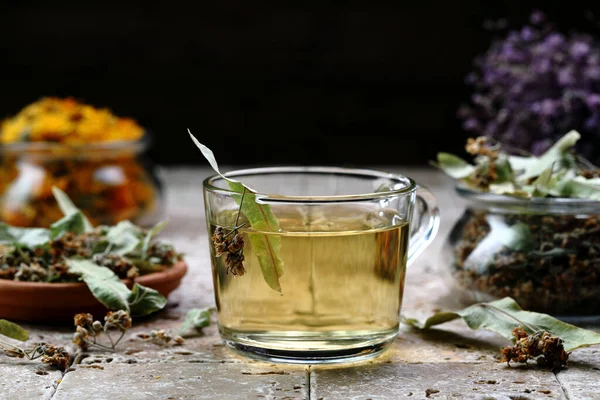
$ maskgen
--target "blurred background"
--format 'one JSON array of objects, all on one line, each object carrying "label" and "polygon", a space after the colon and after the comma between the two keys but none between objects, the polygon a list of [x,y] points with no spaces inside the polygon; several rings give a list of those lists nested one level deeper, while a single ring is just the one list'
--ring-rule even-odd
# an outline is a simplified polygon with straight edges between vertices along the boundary
[{"label": "blurred background", "polygon": [[[134,118],[155,137],[150,157],[161,165],[184,165],[205,163],[186,135],[188,127],[216,153],[221,164],[323,164],[352,165],[377,164],[425,165],[440,150],[459,152],[470,133],[464,129],[465,119],[457,118],[457,109],[471,98],[474,89],[465,83],[476,56],[485,52],[500,29],[518,29],[529,20],[532,9],[542,9],[563,33],[575,30],[599,34],[595,11],[583,2],[551,5],[547,2],[513,1],[492,2],[467,0],[403,2],[303,2],[302,6],[284,2],[222,1],[218,2],[122,1],[85,2],[57,0],[0,2],[0,34],[1,66],[0,117],[8,117],[42,96],[70,96],[95,106],[110,108],[115,114]],[[587,147],[598,143],[597,136],[591,136]]]}]

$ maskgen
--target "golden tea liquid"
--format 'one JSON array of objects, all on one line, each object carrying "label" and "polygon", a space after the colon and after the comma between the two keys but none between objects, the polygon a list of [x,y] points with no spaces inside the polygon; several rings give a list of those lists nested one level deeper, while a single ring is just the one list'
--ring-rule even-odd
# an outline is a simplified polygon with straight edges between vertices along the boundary
[{"label": "golden tea liquid", "polygon": [[[260,232],[269,235],[281,236],[281,256],[284,262],[284,273],[280,280],[282,293],[272,290],[264,280],[260,266],[247,237],[245,227],[240,230],[244,235],[245,275],[237,277],[228,272],[223,259],[212,256],[212,260],[219,325],[222,337],[235,346],[260,348],[263,352],[292,357],[313,352],[326,357],[357,349],[367,353],[379,350],[397,334],[404,282],[408,241],[408,224],[394,212],[363,205],[337,205],[326,206],[292,206],[274,210],[280,222],[281,232]],[[211,224],[211,235],[216,226]]]}]

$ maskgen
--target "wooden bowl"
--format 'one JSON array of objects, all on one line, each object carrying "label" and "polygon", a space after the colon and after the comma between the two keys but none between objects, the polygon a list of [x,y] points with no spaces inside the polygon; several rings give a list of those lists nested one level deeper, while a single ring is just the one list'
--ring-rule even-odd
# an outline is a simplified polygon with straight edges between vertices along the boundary
[{"label": "wooden bowl", "polygon": [[[24,282],[0,279],[0,319],[5,319],[13,321],[39,322],[48,323],[72,323],[74,315],[81,312],[92,313],[97,320],[103,317],[107,310],[91,293],[85,283],[54,283]],[[156,290],[166,297],[179,286],[181,280],[188,270],[185,262],[181,261],[164,271],[152,273],[138,277],[134,281],[142,285]],[[130,280],[121,280],[131,288],[134,283]]]}]

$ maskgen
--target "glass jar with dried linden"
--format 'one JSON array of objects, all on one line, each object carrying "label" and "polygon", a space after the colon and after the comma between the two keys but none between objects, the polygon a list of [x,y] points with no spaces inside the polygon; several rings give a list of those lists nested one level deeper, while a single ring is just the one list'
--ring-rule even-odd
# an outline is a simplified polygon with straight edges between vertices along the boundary
[{"label": "glass jar with dried linden", "polygon": [[438,166],[459,181],[456,187],[458,195],[467,201],[467,208],[450,233],[443,254],[447,281],[467,303],[495,300],[508,296],[516,300],[522,308],[572,320],[596,318],[600,315],[600,306],[596,300],[600,294],[600,171],[571,149],[580,136],[572,130],[541,156],[515,155],[513,150],[484,138],[470,139],[466,150],[476,157],[474,166],[451,154],[442,153],[438,154]]}]

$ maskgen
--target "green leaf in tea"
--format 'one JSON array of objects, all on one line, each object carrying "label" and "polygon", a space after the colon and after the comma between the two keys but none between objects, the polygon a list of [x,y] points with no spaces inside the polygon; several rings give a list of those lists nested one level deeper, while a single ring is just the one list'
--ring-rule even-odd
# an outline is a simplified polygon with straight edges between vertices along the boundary
[{"label": "green leaf in tea", "polygon": [[[248,232],[248,237],[252,246],[253,251],[257,257],[266,283],[273,289],[281,292],[281,288],[279,280],[283,273],[283,261],[280,256],[281,246],[281,240],[279,236]],[[254,193],[246,191],[244,201],[242,202],[242,196],[233,196],[234,200],[240,205],[241,212],[245,215],[253,229],[259,232],[278,232],[280,229],[278,220],[272,212],[270,206],[265,204],[261,204]],[[240,193],[244,191],[244,186],[238,182],[228,182],[231,189],[236,192]]]},{"label": "green leaf in tea", "polygon": [[273,213],[269,205],[261,203],[255,192],[240,182],[224,176],[220,171],[213,153],[209,148],[199,142],[188,130],[192,140],[200,150],[214,170],[228,183],[230,190],[236,193],[232,197],[240,207],[240,212],[244,214],[248,220],[251,226],[257,233],[247,233],[254,252],[258,259],[266,283],[274,290],[281,292],[280,278],[283,274],[283,261],[280,256],[281,238],[276,235],[269,235],[261,234],[261,232],[279,232],[279,221]]},{"label": "green leaf in tea", "polygon": [[420,329],[427,329],[433,326],[461,318],[465,321],[470,328],[474,330],[481,328],[495,332],[508,340],[513,340],[513,330],[522,327],[531,334],[538,332],[546,331],[556,336],[564,341],[564,347],[567,352],[583,347],[600,344],[600,334],[571,325],[545,314],[526,311],[522,310],[512,298],[507,298],[487,303],[478,303],[459,311],[451,312],[439,312],[430,317],[423,323],[413,319],[404,319],[404,322]]},{"label": "green leaf in tea", "polygon": [[0,243],[5,244],[12,245],[16,247],[20,247],[35,248],[46,245],[51,239],[49,230],[42,228],[28,228],[14,227],[1,222],[0,223]]},{"label": "green leaf in tea", "polygon": [[474,172],[475,167],[459,157],[448,153],[440,152],[437,156],[437,165],[447,174],[452,177],[456,179],[466,178]]},{"label": "green leaf in tea", "polygon": [[167,301],[164,297],[154,290],[138,284],[134,285],[133,291],[128,288],[118,277],[114,272],[107,268],[98,265],[88,260],[83,260],[69,259],[67,262],[71,273],[78,274],[87,285],[94,297],[107,308],[113,310],[124,310],[129,312],[133,316],[141,316],[146,315],[164,308]]},{"label": "green leaf in tea", "polygon": [[179,335],[183,337],[188,336],[191,329],[199,330],[210,325],[211,321],[211,316],[216,309],[212,307],[207,307],[205,308],[196,308],[189,310],[178,332]]},{"label": "green leaf in tea", "polygon": [[[67,194],[57,187],[52,187],[52,191],[55,198],[61,210],[65,216],[71,215],[81,211],[74,204]],[[84,214],[82,213],[84,228],[84,232],[88,232],[92,230],[93,226]]]},{"label": "green leaf in tea", "polygon": [[162,309],[167,305],[167,299],[155,290],[135,283],[127,300],[131,315],[136,316],[145,316]]},{"label": "green leaf in tea", "polygon": [[0,335],[2,335],[23,342],[29,340],[29,335],[28,331],[16,324],[12,322],[2,319],[0,319]]}]

